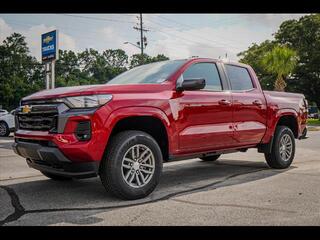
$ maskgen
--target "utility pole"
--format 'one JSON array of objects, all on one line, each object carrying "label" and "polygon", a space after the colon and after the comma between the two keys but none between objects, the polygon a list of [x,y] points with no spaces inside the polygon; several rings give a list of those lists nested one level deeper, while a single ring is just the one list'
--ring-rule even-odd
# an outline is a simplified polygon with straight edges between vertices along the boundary
[{"label": "utility pole", "polygon": [[140,13],[140,26],[141,32],[140,30],[140,35],[141,41],[140,39],[141,43],[141,54],[143,58],[143,52],[144,48],[143,43],[143,26],[142,13]]},{"label": "utility pole", "polygon": [[140,17],[136,17],[140,20],[140,23],[136,25],[138,25],[139,26],[140,24],[140,27],[134,26],[136,27],[132,27],[136,30],[140,31],[140,42],[137,42],[137,45],[141,46],[139,47],[141,51],[141,63],[142,65],[144,61],[143,57],[144,59],[144,49],[146,48],[147,44],[147,39],[144,35],[144,32],[148,32],[149,30],[143,28],[143,22],[142,13],[140,13]]}]

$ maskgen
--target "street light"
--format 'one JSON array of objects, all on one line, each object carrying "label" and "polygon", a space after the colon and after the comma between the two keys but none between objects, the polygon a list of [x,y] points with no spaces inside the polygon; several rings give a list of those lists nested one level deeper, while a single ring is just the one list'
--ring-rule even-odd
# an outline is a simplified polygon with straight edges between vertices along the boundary
[{"label": "street light", "polygon": [[[124,42],[124,44],[130,44],[138,48],[142,51],[143,47],[142,49],[141,46],[134,44],[130,42]],[[142,65],[144,62],[144,57],[141,51],[141,57],[140,64]]]},{"label": "street light", "polygon": [[124,42],[124,44],[130,44],[140,49],[141,49],[141,47],[137,45],[130,42]]}]

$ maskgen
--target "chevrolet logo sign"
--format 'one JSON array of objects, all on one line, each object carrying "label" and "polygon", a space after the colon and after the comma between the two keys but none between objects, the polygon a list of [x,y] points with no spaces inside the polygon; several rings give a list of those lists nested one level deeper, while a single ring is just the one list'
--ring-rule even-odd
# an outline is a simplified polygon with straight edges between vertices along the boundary
[{"label": "chevrolet logo sign", "polygon": [[24,107],[23,105],[22,112],[25,113],[30,113],[32,108],[33,107],[31,107],[27,105],[25,105]]},{"label": "chevrolet logo sign", "polygon": [[51,36],[47,36],[47,37],[43,39],[43,42],[47,44],[51,42],[53,39],[53,37]]}]

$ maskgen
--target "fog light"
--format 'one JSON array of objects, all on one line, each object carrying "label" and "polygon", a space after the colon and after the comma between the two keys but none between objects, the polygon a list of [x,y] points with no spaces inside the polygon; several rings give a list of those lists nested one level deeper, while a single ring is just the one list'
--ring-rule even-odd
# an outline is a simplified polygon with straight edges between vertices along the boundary
[{"label": "fog light", "polygon": [[83,141],[89,140],[91,137],[91,122],[89,121],[83,121],[79,122],[76,129],[75,134],[78,140]]}]

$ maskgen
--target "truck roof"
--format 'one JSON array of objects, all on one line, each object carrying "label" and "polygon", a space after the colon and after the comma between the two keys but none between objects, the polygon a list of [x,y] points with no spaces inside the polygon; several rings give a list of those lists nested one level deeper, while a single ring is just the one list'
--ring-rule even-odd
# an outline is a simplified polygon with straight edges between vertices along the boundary
[{"label": "truck roof", "polygon": [[184,60],[188,62],[194,62],[203,61],[207,61],[220,62],[226,64],[234,65],[248,68],[249,66],[249,65],[242,63],[228,60],[222,59],[211,58],[197,57],[191,57],[193,58],[183,59],[175,59],[178,60]]}]

